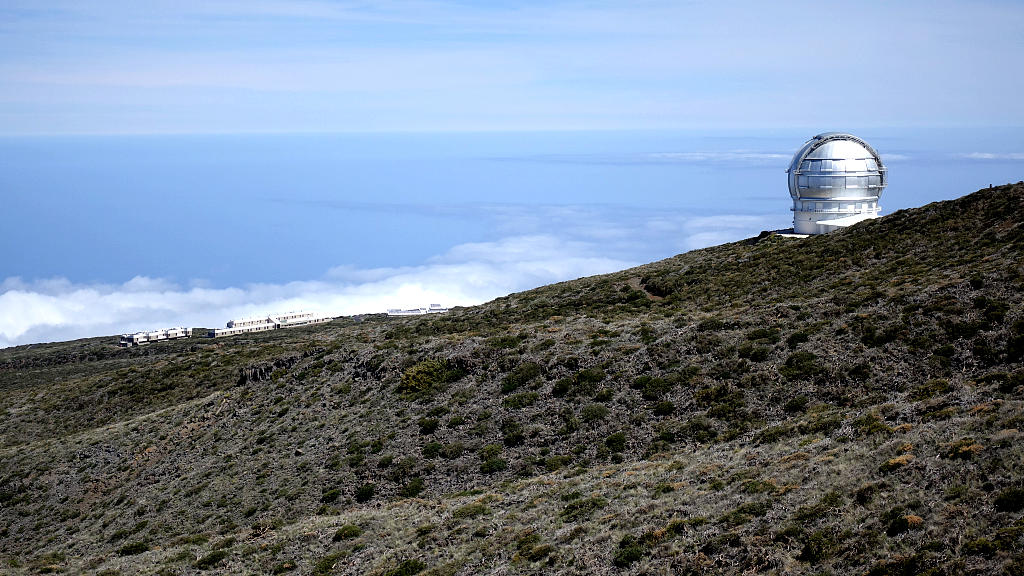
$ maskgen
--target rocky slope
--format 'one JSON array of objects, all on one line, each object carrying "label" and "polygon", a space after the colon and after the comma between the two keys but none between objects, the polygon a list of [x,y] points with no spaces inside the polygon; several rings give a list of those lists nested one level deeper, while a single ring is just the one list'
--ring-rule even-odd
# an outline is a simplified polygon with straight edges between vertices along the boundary
[{"label": "rocky slope", "polygon": [[767,236],[689,253],[622,272],[548,286],[439,316],[407,318],[366,317],[218,341],[196,338],[124,351],[110,338],[0,349],[0,573],[193,574],[507,574],[550,573],[1024,574],[1024,456],[1020,433],[1024,395],[1024,182],[890,215],[831,235],[798,240]]}]

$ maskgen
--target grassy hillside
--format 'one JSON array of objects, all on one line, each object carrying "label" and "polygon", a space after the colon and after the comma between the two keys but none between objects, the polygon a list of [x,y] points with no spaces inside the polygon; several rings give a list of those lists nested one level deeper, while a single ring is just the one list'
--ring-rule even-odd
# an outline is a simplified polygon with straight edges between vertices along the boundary
[{"label": "grassy hillside", "polygon": [[311,327],[214,340],[196,338],[125,350],[109,338],[0,349],[0,573],[193,574],[520,574],[559,573],[1024,574],[1024,412],[1024,182],[869,221],[831,235],[798,240],[767,236],[689,253],[622,272],[556,284],[439,316],[404,318],[370,316]]}]

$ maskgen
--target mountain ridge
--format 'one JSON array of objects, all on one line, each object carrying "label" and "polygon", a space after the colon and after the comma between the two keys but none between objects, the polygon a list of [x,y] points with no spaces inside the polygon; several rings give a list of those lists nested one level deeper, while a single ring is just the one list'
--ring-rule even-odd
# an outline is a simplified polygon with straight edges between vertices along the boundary
[{"label": "mountain ridge", "polygon": [[123,351],[102,338],[0,350],[0,535],[0,571],[15,574],[55,572],[188,574],[214,570],[228,573],[379,574],[745,572],[902,574],[1021,573],[1024,499],[1020,438],[1024,348],[1021,252],[1024,235],[1024,182],[871,220],[833,234],[800,240],[766,236],[695,251],[623,271],[545,286],[434,317],[391,319],[377,315],[223,340],[189,339]]}]

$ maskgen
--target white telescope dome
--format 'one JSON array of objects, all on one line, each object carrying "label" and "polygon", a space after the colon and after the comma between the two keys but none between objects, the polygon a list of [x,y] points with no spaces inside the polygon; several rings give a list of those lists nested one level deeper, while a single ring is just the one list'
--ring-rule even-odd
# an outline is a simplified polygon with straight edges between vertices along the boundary
[{"label": "white telescope dome", "polygon": [[871,218],[877,218],[880,210],[878,200],[887,183],[886,170],[878,153],[864,140],[847,133],[830,132],[817,135],[803,145],[794,156],[788,170],[789,191],[794,202],[794,232],[801,234],[822,234]]}]

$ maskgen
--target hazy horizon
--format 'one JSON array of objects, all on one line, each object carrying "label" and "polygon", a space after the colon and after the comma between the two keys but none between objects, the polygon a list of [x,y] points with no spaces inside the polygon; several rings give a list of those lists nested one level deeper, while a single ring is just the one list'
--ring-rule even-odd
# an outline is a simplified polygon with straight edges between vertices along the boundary
[{"label": "hazy horizon", "polygon": [[[784,170],[794,150],[817,132],[850,131],[874,145],[890,168],[891,183],[882,198],[883,214],[1024,177],[1024,79],[1011,71],[1024,54],[1024,6],[1009,1],[869,3],[857,7],[821,3],[535,2],[474,4],[412,0],[360,3],[337,0],[163,2],[12,0],[0,8],[0,195],[9,216],[0,231],[0,346],[183,325],[217,326],[234,316],[303,307],[336,314],[382,311],[389,307],[471,304],[547,283],[606,272],[791,225]],[[822,44],[842,30],[849,38]]]}]

